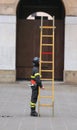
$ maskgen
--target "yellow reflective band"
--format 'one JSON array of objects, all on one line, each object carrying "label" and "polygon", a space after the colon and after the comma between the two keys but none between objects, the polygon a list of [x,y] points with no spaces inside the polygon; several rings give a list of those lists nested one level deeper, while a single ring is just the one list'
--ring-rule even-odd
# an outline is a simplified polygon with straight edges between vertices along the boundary
[{"label": "yellow reflective band", "polygon": [[30,102],[30,106],[33,107],[37,106],[36,105],[35,103]]},{"label": "yellow reflective band", "polygon": [[35,78],[35,76],[31,76],[31,78]]},{"label": "yellow reflective band", "polygon": [[38,73],[34,73],[36,74],[33,76],[31,75],[32,80],[33,79],[37,76],[41,76],[40,77],[42,76]]},{"label": "yellow reflective band", "polygon": [[35,77],[37,76],[41,76],[40,75],[39,73],[35,73]]},{"label": "yellow reflective band", "polygon": [[30,102],[31,105],[35,105],[35,103]]},{"label": "yellow reflective band", "polygon": [[35,106],[31,106],[31,108],[35,108]]}]

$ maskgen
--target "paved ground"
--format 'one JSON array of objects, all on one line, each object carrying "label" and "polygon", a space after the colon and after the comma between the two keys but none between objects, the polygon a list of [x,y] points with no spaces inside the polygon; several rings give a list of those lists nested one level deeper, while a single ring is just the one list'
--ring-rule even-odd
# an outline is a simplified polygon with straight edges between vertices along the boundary
[{"label": "paved ground", "polygon": [[[53,118],[52,116],[52,109],[50,108],[41,108],[40,110],[41,116],[39,117],[30,117],[30,113],[29,104],[30,100],[31,90],[28,86],[28,82],[24,81],[22,82],[18,82],[11,84],[0,84],[0,130],[77,130],[77,85],[72,85],[66,84],[68,85],[58,82],[60,83],[55,83],[55,114]],[[46,86],[50,84],[45,82],[44,83]]]}]

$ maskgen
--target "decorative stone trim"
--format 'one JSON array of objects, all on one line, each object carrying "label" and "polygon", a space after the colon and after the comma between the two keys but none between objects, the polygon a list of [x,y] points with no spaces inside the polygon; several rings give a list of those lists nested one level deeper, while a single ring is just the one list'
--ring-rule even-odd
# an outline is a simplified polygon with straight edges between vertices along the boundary
[{"label": "decorative stone trim", "polygon": [[77,71],[64,71],[64,82],[67,83],[73,83],[77,84]]},{"label": "decorative stone trim", "polygon": [[1,0],[0,3],[0,14],[3,15],[16,15],[16,10],[19,0],[6,0],[8,1],[4,0],[5,1]]},{"label": "decorative stone trim", "polygon": [[16,71],[14,70],[0,70],[0,82],[6,83],[5,82],[9,83],[10,82],[11,83],[16,81]]}]

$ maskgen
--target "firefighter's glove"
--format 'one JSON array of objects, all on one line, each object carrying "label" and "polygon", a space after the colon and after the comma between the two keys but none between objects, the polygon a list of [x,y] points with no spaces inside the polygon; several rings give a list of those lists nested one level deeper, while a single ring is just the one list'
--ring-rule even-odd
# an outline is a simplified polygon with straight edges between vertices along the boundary
[{"label": "firefighter's glove", "polygon": [[41,89],[45,89],[44,85],[43,87],[42,85]]}]

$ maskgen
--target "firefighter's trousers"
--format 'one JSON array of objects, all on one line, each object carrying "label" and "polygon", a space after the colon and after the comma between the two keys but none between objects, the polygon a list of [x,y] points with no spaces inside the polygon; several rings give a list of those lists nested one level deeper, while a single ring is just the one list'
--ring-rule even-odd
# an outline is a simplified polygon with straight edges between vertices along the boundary
[{"label": "firefighter's trousers", "polygon": [[31,101],[31,102],[36,104],[38,96],[38,86],[36,85],[32,86],[31,85],[32,90]]}]

